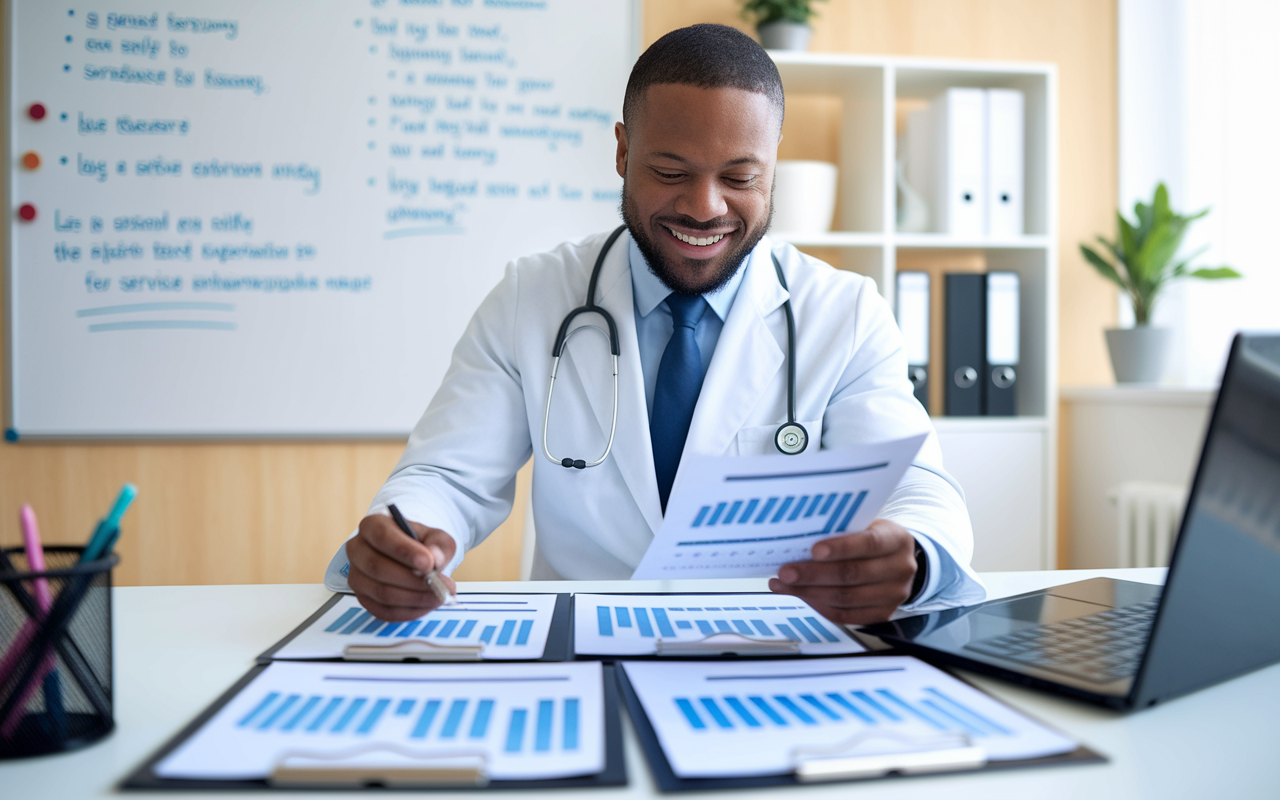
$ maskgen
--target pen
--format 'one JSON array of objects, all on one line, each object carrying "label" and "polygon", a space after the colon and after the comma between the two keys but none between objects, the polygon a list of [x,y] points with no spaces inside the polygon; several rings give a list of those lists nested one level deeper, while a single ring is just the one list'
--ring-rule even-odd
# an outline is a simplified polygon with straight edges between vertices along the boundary
[{"label": "pen", "polygon": [[[444,584],[440,577],[438,569],[433,569],[425,576],[427,583],[440,600],[442,605],[453,605],[458,602],[456,597]],[[389,504],[388,510],[398,528],[411,538],[418,542],[417,537],[395,504]]]},{"label": "pen", "polygon": [[82,562],[97,560],[110,552],[118,538],[120,521],[137,494],[137,487],[131,483],[125,483],[108,515],[99,522],[81,557]]},{"label": "pen", "polygon": [[[62,701],[60,678],[54,667],[56,663],[54,654],[50,652],[41,668],[44,672],[43,683],[46,710],[57,735],[61,739],[65,723],[65,713]],[[44,572],[46,568],[42,544],[34,511],[29,504],[23,504],[20,510],[20,526],[22,530],[29,569],[33,572]],[[39,578],[32,582],[38,607],[43,614],[47,614],[52,604],[52,595],[47,578]]]}]

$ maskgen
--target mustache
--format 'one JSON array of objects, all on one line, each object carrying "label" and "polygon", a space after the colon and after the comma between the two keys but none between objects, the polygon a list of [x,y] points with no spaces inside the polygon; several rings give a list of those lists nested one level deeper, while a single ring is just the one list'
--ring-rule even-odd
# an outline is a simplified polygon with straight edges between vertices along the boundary
[{"label": "mustache", "polygon": [[735,229],[741,226],[739,221],[729,218],[717,218],[706,221],[699,221],[690,217],[682,216],[666,216],[655,219],[658,224],[669,223],[690,229],[702,231],[710,231],[718,228],[731,227]]}]

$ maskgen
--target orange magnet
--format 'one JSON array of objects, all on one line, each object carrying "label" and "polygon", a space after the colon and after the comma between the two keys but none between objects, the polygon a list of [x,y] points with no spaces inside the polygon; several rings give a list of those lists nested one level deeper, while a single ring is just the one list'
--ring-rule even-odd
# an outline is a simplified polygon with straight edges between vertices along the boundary
[{"label": "orange magnet", "polygon": [[23,155],[21,160],[24,167],[29,170],[37,170],[41,164],[40,156],[35,151],[28,151]]}]

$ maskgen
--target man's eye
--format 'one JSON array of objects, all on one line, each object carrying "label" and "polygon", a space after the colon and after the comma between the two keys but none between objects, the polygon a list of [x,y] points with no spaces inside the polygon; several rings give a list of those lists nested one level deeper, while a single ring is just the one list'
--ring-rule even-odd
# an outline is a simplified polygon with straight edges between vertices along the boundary
[{"label": "man's eye", "polygon": [[756,176],[748,176],[744,177],[736,176],[726,176],[725,180],[734,185],[739,186],[745,186],[754,182]]},{"label": "man's eye", "polygon": [[672,180],[677,179],[683,177],[683,175],[679,173],[667,173],[655,170],[655,174],[664,179]]}]

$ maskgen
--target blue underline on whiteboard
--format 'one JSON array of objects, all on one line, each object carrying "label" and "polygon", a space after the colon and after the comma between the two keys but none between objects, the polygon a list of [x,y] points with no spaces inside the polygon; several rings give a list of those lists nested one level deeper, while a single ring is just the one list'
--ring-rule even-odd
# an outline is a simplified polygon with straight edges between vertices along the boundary
[{"label": "blue underline on whiteboard", "polygon": [[132,330],[176,330],[180,329],[203,330],[234,331],[237,327],[236,323],[215,321],[187,320],[140,320],[134,321],[95,324],[89,326],[89,332],[106,332]]},{"label": "blue underline on whiteboard", "polygon": [[425,227],[403,229],[383,232],[383,239],[390,239],[415,236],[443,234],[452,235],[462,235],[466,233],[466,228],[457,226],[431,226]]},{"label": "blue underline on whiteboard", "polygon": [[76,312],[76,317],[82,317],[153,311],[220,311],[231,312],[235,310],[235,305],[230,303],[208,302],[154,302],[150,303],[126,304],[83,309]]},{"label": "blue underline on whiteboard", "polygon": [[759,537],[713,540],[689,541],[677,542],[677,546],[703,546],[712,545],[747,544],[805,538],[826,535],[829,531],[822,530],[813,532],[766,537]]}]

